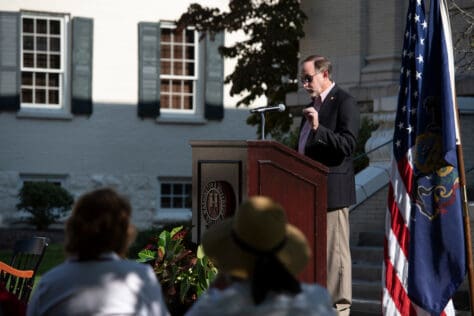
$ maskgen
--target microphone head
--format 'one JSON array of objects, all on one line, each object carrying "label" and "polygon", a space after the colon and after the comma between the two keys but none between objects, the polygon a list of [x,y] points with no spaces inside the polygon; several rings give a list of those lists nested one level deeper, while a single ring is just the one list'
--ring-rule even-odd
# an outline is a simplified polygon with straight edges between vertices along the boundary
[{"label": "microphone head", "polygon": [[285,111],[286,107],[284,104],[279,104],[278,107],[278,111],[281,112]]}]

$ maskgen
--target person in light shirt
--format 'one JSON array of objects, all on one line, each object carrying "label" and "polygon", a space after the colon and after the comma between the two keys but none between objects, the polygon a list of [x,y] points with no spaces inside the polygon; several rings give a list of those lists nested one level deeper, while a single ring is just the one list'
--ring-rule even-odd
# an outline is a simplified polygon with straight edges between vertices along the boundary
[{"label": "person in light shirt", "polygon": [[52,316],[95,315],[120,315],[163,316],[169,315],[162,293],[161,287],[151,266],[124,259],[128,248],[137,233],[130,221],[132,208],[128,200],[110,188],[101,188],[85,194],[79,198],[66,225],[66,233],[65,250],[68,255],[67,260],[44,274],[32,295],[27,308],[27,316],[46,315]]}]

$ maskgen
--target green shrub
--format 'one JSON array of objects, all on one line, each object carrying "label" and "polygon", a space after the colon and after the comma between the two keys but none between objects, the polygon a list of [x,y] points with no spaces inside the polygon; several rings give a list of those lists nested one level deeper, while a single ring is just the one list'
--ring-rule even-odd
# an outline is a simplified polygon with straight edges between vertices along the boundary
[{"label": "green shrub", "polygon": [[182,225],[169,230],[163,230],[159,235],[154,237],[148,245],[138,253],[138,257],[137,261],[151,264],[161,284],[167,305],[172,315],[182,315],[209,286],[217,274],[217,270],[210,261],[204,254],[201,247],[190,242],[189,237],[189,229],[184,229]]},{"label": "green shrub", "polygon": [[356,150],[354,156],[354,164],[355,174],[362,170],[369,165],[369,159],[365,151],[365,145],[367,141],[371,136],[372,131],[376,130],[378,128],[378,124],[374,123],[372,119],[364,117],[362,119],[356,146]]},{"label": "green shrub", "polygon": [[36,229],[41,230],[47,229],[51,224],[56,223],[59,218],[71,208],[74,200],[72,195],[65,189],[51,182],[25,182],[18,195],[20,202],[16,206],[18,210],[23,210],[31,214],[31,217],[27,219],[28,222],[36,227]]}]

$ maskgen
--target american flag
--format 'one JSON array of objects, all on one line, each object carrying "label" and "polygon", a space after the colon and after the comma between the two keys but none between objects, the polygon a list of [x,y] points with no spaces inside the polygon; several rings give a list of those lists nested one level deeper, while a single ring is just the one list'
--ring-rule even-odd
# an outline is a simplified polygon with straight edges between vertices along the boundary
[{"label": "american flag", "polygon": [[403,46],[400,86],[393,143],[393,154],[386,220],[383,281],[383,315],[454,315],[454,308],[451,298],[465,277],[466,271],[464,233],[456,149],[456,144],[460,142],[458,125],[455,108],[454,71],[451,34],[448,11],[444,0],[431,0],[429,24],[425,21],[424,0],[410,0]]}]

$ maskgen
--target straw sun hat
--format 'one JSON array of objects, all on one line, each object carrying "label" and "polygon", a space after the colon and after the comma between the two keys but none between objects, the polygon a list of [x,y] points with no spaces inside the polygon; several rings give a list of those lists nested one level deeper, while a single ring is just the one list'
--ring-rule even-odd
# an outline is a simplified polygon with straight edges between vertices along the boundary
[{"label": "straw sun hat", "polygon": [[213,225],[203,234],[202,243],[205,252],[214,262],[218,268],[236,277],[246,278],[253,274],[256,258],[261,254],[274,254],[277,260],[296,278],[306,265],[311,255],[311,251],[305,237],[301,231],[287,222],[284,209],[268,197],[254,196],[242,204],[233,218],[226,219]]}]

